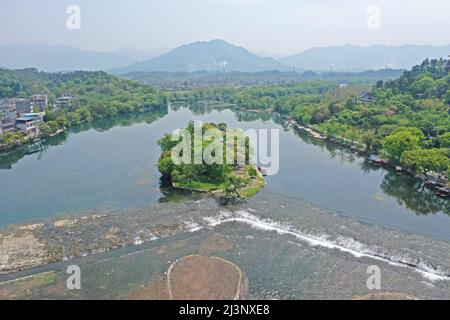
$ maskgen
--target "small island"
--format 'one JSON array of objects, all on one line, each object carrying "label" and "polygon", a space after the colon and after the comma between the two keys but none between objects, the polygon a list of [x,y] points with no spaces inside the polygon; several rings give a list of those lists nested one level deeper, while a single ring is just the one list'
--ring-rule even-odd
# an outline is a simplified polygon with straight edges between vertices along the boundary
[{"label": "small island", "polygon": [[[248,199],[258,193],[266,185],[262,174],[257,166],[251,162],[251,149],[248,137],[242,132],[237,130],[228,130],[226,123],[209,123],[197,124],[191,121],[185,129],[180,129],[177,138],[170,134],[166,134],[157,142],[162,152],[158,162],[158,169],[162,175],[162,179],[166,181],[176,188],[215,194],[232,198]],[[174,161],[174,154],[181,158],[185,161]]]}]

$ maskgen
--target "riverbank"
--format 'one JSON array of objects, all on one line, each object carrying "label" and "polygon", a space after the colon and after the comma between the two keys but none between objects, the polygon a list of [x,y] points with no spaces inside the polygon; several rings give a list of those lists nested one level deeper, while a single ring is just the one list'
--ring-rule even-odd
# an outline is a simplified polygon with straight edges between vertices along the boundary
[{"label": "riverbank", "polygon": [[[403,164],[400,167],[398,164],[394,164],[387,160],[378,158],[378,156],[372,155],[371,152],[356,145],[351,141],[339,142],[339,139],[325,135],[314,128],[302,126],[292,119],[288,119],[287,123],[291,126],[297,129],[305,132],[311,137],[318,140],[322,140],[349,150],[360,155],[365,157],[372,165],[386,167],[400,175],[401,174],[406,174],[420,181],[428,188],[442,197],[446,198],[450,196],[450,184],[446,181],[440,181],[440,178],[418,174]],[[449,189],[449,194],[444,194],[443,189]]]},{"label": "riverbank", "polygon": [[[28,144],[32,144],[33,143],[41,140],[41,137],[27,137],[21,136],[22,142],[16,141],[14,143],[10,144],[6,144],[0,145],[0,155],[2,154],[6,154],[14,152],[15,150]],[[18,134],[23,135],[20,133],[15,133]]]}]

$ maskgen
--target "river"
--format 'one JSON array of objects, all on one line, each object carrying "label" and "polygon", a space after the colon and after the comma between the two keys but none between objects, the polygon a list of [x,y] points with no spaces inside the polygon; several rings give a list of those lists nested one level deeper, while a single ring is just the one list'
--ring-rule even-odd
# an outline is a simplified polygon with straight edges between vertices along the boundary
[{"label": "river", "polygon": [[60,137],[38,146],[38,151],[30,154],[20,153],[0,159],[0,226],[33,221],[38,219],[87,211],[111,210],[142,207],[154,202],[165,201],[184,196],[173,191],[161,188],[156,164],[159,156],[157,141],[163,134],[186,125],[189,120],[225,122],[231,127],[244,129],[275,128],[280,129],[280,169],[277,175],[267,177],[267,185],[264,191],[298,198],[363,220],[444,239],[450,239],[450,210],[449,201],[441,199],[422,187],[418,181],[408,176],[397,176],[394,172],[370,166],[365,159],[333,145],[314,140],[305,134],[285,126],[281,119],[273,119],[269,116],[223,110],[190,109],[182,107],[165,112],[141,116],[97,121],[92,126],[71,131],[68,135]]}]

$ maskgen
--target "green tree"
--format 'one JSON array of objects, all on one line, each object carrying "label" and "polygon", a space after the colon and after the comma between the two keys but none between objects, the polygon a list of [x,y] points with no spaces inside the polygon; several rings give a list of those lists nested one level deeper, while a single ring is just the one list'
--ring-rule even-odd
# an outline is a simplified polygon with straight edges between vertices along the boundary
[{"label": "green tree", "polygon": [[402,157],[402,161],[409,165],[417,171],[425,174],[426,176],[430,171],[439,172],[443,172],[447,170],[450,164],[450,161],[446,154],[444,150],[440,149],[416,149],[414,150],[405,151]]},{"label": "green tree", "polygon": [[417,96],[422,95],[429,95],[430,91],[432,91],[434,87],[434,81],[432,77],[426,76],[421,79],[412,83],[410,89],[413,94]]},{"label": "green tree", "polygon": [[419,148],[421,142],[424,138],[423,133],[419,129],[412,127],[401,127],[385,138],[383,142],[383,147],[386,152],[391,160],[398,162],[400,161],[404,152],[412,150]]},{"label": "green tree", "polygon": [[225,194],[228,196],[232,197],[237,196],[235,197],[240,197],[239,189],[243,188],[247,185],[245,180],[239,177],[231,175],[227,177],[225,185]]},{"label": "green tree", "polygon": [[373,130],[368,130],[368,131],[364,133],[361,137],[362,142],[365,146],[366,147],[366,151],[370,151],[371,150],[374,143],[375,138],[375,134]]},{"label": "green tree", "polygon": [[439,141],[440,139],[440,147],[443,148],[450,148],[450,132],[447,132],[442,135],[441,134]]},{"label": "green tree", "polygon": [[163,176],[164,177],[170,177],[172,173],[175,168],[175,166],[171,158],[171,157],[170,153],[166,153],[164,154],[163,154],[158,162],[158,169]]},{"label": "green tree", "polygon": [[253,167],[251,167],[248,171],[249,176],[252,177],[256,177],[257,175],[257,170]]},{"label": "green tree", "polygon": [[346,131],[346,136],[347,138],[350,142],[352,145],[357,140],[359,135],[357,130],[353,127],[349,127]]},{"label": "green tree", "polygon": [[448,90],[447,91],[444,97],[445,102],[450,105],[450,89]]},{"label": "green tree", "polygon": [[7,146],[12,146],[21,144],[24,142],[24,138],[22,134],[18,133],[10,132],[8,131],[1,134],[0,135],[0,145]]}]

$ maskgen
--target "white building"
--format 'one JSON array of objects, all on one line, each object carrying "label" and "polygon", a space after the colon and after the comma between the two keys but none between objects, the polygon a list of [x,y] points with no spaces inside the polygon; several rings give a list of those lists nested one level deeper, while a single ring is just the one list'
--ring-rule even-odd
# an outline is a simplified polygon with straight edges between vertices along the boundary
[{"label": "white building", "polygon": [[13,131],[15,128],[15,120],[17,116],[17,112],[15,103],[12,101],[7,99],[3,99],[1,100],[0,101],[0,128],[2,132],[9,131]]},{"label": "white building", "polygon": [[66,94],[57,98],[56,105],[55,104],[56,109],[70,109],[72,106],[72,99],[73,99],[72,95],[68,94]]},{"label": "white building", "polygon": [[36,108],[40,111],[44,111],[48,106],[48,96],[46,95],[33,95],[31,101],[31,105],[32,109]]},{"label": "white building", "polygon": [[16,119],[15,122],[15,127],[22,132],[28,135],[31,134],[36,134],[36,136],[39,132],[39,128],[41,121],[42,123],[43,115],[45,114],[41,113],[37,114],[38,113],[27,113],[29,114],[24,114],[24,116]]},{"label": "white building", "polygon": [[26,99],[18,98],[12,98],[14,99],[9,99],[15,104],[18,116],[20,117],[24,115],[25,114],[30,113],[32,112],[31,105],[30,101]]}]

